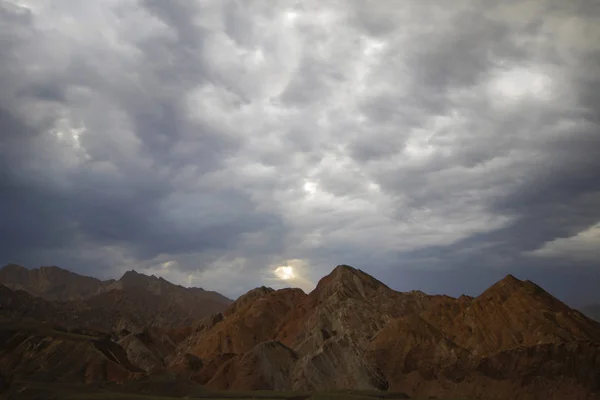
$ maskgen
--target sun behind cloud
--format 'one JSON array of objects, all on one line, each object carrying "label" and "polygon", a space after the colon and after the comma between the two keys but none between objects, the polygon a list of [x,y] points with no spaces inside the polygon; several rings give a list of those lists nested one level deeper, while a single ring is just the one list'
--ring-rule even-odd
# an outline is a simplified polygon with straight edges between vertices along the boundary
[{"label": "sun behind cloud", "polygon": [[289,266],[280,266],[274,270],[274,274],[280,279],[285,280],[289,280],[295,278],[294,270],[293,267]]},{"label": "sun behind cloud", "polygon": [[289,259],[284,262],[270,266],[265,270],[266,274],[263,279],[266,284],[275,288],[281,288],[288,287],[299,288],[308,293],[315,288],[315,283],[309,278],[311,269],[306,260],[296,259]]}]

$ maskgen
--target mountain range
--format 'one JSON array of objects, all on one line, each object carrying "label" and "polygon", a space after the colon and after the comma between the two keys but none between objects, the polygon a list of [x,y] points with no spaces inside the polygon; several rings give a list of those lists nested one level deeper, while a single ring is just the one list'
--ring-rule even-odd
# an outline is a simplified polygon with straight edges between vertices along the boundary
[{"label": "mountain range", "polygon": [[[60,309],[87,326],[106,331],[139,330],[145,327],[159,326],[165,328],[190,325],[195,321],[213,313],[221,311],[233,301],[217,293],[198,288],[188,288],[170,283],[162,278],[141,274],[134,271],[128,271],[118,280],[105,281],[77,274],[54,266],[37,268],[30,270],[21,266],[10,264],[0,270],[0,283],[10,289],[16,291],[22,290],[33,296],[53,302],[55,306],[60,304]],[[53,315],[54,321],[59,316]]]},{"label": "mountain range", "polygon": [[194,384],[212,390],[265,390],[305,392],[343,389],[402,392],[411,397],[494,399],[600,399],[600,323],[567,306],[534,283],[508,275],[476,297],[431,295],[418,291],[398,292],[359,269],[342,264],[320,280],[315,289],[308,294],[299,289],[255,288],[233,302],[218,293],[175,285],[163,279],[130,271],[118,280],[102,281],[50,266],[32,270],[9,264],[0,273],[0,374],[15,382],[76,382],[90,385],[114,383],[125,385],[165,375],[177,380],[177,385]]}]

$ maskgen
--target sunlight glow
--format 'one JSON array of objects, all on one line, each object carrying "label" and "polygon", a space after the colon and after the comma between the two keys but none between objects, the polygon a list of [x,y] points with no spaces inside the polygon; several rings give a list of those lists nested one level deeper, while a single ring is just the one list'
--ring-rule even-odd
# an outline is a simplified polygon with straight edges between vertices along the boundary
[{"label": "sunlight glow", "polygon": [[280,279],[285,280],[289,280],[294,278],[295,276],[294,272],[293,267],[289,266],[280,266],[274,270],[274,274]]},{"label": "sunlight glow", "polygon": [[497,72],[491,83],[491,88],[495,96],[506,102],[515,102],[525,98],[540,100],[547,100],[551,98],[553,94],[553,82],[550,76],[545,73],[542,69],[520,67]]},{"label": "sunlight glow", "polygon": [[285,16],[288,21],[293,21],[298,17],[298,13],[294,11],[289,11],[285,13]]},{"label": "sunlight glow", "polygon": [[314,196],[317,191],[317,184],[318,183],[307,180],[305,180],[305,182],[303,186],[304,191],[308,194],[308,197]]}]

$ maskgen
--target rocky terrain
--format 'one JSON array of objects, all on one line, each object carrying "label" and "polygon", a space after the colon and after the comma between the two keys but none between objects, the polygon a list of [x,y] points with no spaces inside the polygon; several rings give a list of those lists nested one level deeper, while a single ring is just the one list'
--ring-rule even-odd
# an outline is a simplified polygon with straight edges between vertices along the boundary
[{"label": "rocky terrain", "polygon": [[[349,389],[371,391],[403,392],[414,398],[533,399],[600,399],[600,324],[558,300],[535,284],[509,275],[476,297],[433,296],[417,291],[399,293],[362,271],[341,264],[320,281],[308,295],[299,289],[274,290],[264,287],[254,289],[230,304],[222,301],[220,309],[209,299],[199,295],[205,291],[187,295],[164,280],[130,272],[118,281],[89,285],[95,293],[88,297],[65,284],[60,291],[60,280],[47,280],[53,284],[40,285],[40,278],[18,281],[23,291],[0,286],[1,317],[0,375],[11,373],[12,380],[100,383],[115,382],[122,384],[166,375],[211,390],[266,390],[307,392]],[[130,311],[138,310],[133,330],[116,323]],[[185,308],[187,301],[206,308],[196,314]],[[94,312],[111,322],[102,325]],[[63,301],[67,293],[81,300]],[[53,293],[45,299],[37,296]],[[152,296],[162,300],[159,306]]]},{"label": "rocky terrain", "polygon": [[[199,319],[216,312],[223,311],[232,301],[216,292],[206,291],[200,288],[187,288],[173,284],[163,279],[138,273],[134,271],[128,271],[118,280],[103,281],[81,275],[56,267],[43,267],[29,270],[21,266],[10,264],[0,270],[0,284],[17,292],[21,291],[50,302],[45,305],[55,311],[45,313],[44,318],[64,322],[67,314],[70,323],[107,331],[140,331],[149,326],[159,326],[163,328],[171,328],[190,325]],[[32,310],[22,310],[28,314]]]}]

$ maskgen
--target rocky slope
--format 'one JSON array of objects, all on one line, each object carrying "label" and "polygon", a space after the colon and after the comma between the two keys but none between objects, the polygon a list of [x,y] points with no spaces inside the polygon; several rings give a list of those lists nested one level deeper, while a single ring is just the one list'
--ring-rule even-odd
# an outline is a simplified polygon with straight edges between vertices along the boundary
[{"label": "rocky slope", "polygon": [[[47,366],[57,366],[53,379],[128,381],[142,376],[176,375],[185,381],[189,379],[213,389],[254,390],[294,390],[301,391],[351,389],[384,390],[407,393],[415,397],[502,399],[600,399],[600,324],[564,304],[530,281],[522,281],[509,275],[476,297],[431,296],[418,291],[402,293],[393,290],[364,272],[342,264],[320,281],[309,295],[298,289],[275,290],[263,287],[252,290],[227,306],[201,317],[185,307],[203,296],[176,295],[167,281],[130,272],[110,289],[78,302],[52,302],[0,286],[0,317],[44,319],[65,325],[87,323],[87,331],[64,330],[50,335],[13,330],[0,339],[0,362],[5,362],[20,375],[46,380]],[[101,319],[112,327],[127,322],[137,326],[104,337],[92,331]],[[75,347],[72,369],[57,360],[67,346]],[[170,324],[167,315],[176,315],[182,326]],[[135,311],[139,319],[126,315]]]},{"label": "rocky slope", "polygon": [[531,282],[519,280],[509,275],[474,299],[452,304],[442,304],[421,313],[394,320],[378,333],[368,347],[368,358],[381,369],[392,390],[401,389],[409,394],[424,396],[463,396],[494,399],[512,398],[517,399],[534,398],[542,393],[545,398],[588,398],[588,394],[599,391],[600,325],[562,303]]},{"label": "rocky slope", "polygon": [[15,290],[24,290],[32,295],[53,301],[62,301],[79,300],[90,297],[99,292],[104,286],[113,282],[111,281],[104,282],[97,279],[81,275],[53,266],[45,266],[35,269],[30,270],[22,266],[14,264],[9,264],[0,269],[0,283],[9,288]]},{"label": "rocky slope", "polygon": [[13,379],[25,381],[60,382],[124,382],[144,373],[142,369],[137,367],[130,362],[124,349],[112,340],[99,333],[95,335],[60,331],[47,324],[40,324],[33,320],[8,320],[0,316],[0,365],[0,374],[11,374]]},{"label": "rocky slope", "polygon": [[103,281],[93,278],[82,276],[57,267],[42,267],[30,270],[13,264],[0,269],[0,284],[14,290],[22,290],[32,295],[50,301],[61,301],[61,309],[74,310],[78,320],[98,329],[121,331],[141,331],[148,326],[155,326],[166,328],[189,325],[208,315],[225,310],[231,300],[215,292],[207,291],[200,288],[187,288],[173,284],[163,279],[138,273],[134,271],[128,271],[118,280]]},{"label": "rocky slope", "polygon": [[[298,290],[286,289],[275,291],[268,288],[258,288],[241,297],[231,305],[213,326],[202,325],[202,329],[188,337],[179,347],[179,370],[186,362],[190,376],[210,386],[261,389],[271,388],[269,382],[276,382],[278,387],[299,390],[355,388],[360,389],[385,389],[389,385],[379,369],[368,362],[365,352],[372,338],[392,319],[421,312],[435,305],[455,300],[445,296],[428,296],[420,292],[401,293],[394,291],[362,271],[346,266],[338,266],[331,274],[321,280],[314,291],[307,295]],[[252,370],[258,371],[252,378],[245,374]],[[279,366],[284,364],[288,365],[283,375]],[[203,366],[195,368],[191,364]]]},{"label": "rocky slope", "polygon": [[22,290],[14,291],[0,284],[0,376],[9,376],[20,381],[78,383],[127,382],[158,373],[166,373],[165,359],[173,353],[180,337],[176,331],[164,330],[160,328],[146,328],[137,333],[120,332],[121,334],[105,329],[97,329],[97,315],[87,318],[89,313],[113,317],[107,310],[102,314],[102,310],[89,310],[85,304],[77,302],[52,302],[33,296]]},{"label": "rocky slope", "polygon": [[439,302],[447,299],[441,296],[428,296],[420,292],[400,293],[393,290],[364,272],[342,264],[335,268],[331,274],[321,279],[315,290],[285,316],[276,333],[276,338],[294,350],[298,356],[298,360],[293,371],[293,380],[292,387],[297,390],[354,388],[359,389],[387,389],[387,382],[378,369],[366,361],[363,353],[373,336],[392,319],[399,316],[421,312]]},{"label": "rocky slope", "polygon": [[191,377],[211,387],[234,389],[266,389],[321,390],[349,388],[402,391],[414,396],[460,396],[495,399],[528,399],[542,394],[548,398],[587,398],[600,390],[594,378],[600,373],[599,363],[600,325],[564,304],[531,282],[519,280],[509,275],[475,298],[464,296],[456,299],[446,296],[430,296],[420,292],[398,293],[362,271],[346,266],[340,266],[321,280],[314,291],[307,295],[298,293],[291,301],[289,292],[259,288],[242,297],[212,324],[205,324],[179,346],[181,364]]}]

